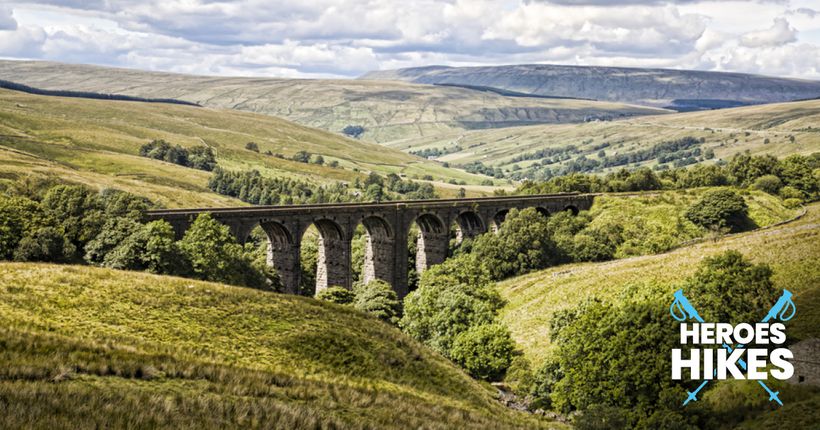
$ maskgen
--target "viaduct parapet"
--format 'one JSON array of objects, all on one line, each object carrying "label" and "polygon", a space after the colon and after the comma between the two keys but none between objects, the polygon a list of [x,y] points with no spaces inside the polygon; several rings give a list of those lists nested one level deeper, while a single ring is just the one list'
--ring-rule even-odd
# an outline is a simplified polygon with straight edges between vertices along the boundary
[{"label": "viaduct parapet", "polygon": [[476,236],[489,230],[494,232],[502,222],[510,209],[533,207],[546,216],[555,212],[569,210],[576,214],[592,206],[593,194],[554,194],[549,195],[514,196],[406,201],[393,201],[381,203],[351,203],[275,206],[257,206],[222,208],[180,209],[148,211],[149,220],[162,219],[170,223],[178,237],[182,236],[199,214],[210,213],[215,219],[228,226],[239,242],[244,243],[254,228],[259,225],[266,232],[268,240],[268,264],[276,269],[286,292],[297,293],[300,280],[300,251],[302,236],[311,225],[315,225],[320,234],[316,282],[316,292],[333,285],[351,288],[351,243],[355,229],[360,223],[365,227],[367,238],[363,276],[364,283],[380,278],[392,285],[400,299],[408,293],[408,235],[413,222],[420,228],[417,239],[416,268],[419,274],[429,267],[444,261],[447,255],[451,225],[456,222],[459,239]]}]

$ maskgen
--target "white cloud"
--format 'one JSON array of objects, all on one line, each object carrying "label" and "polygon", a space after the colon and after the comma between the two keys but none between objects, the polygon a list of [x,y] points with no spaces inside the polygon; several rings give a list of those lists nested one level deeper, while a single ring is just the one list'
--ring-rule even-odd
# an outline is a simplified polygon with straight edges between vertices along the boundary
[{"label": "white cloud", "polygon": [[552,62],[566,64],[696,68],[820,78],[818,71],[819,58],[805,55],[815,52],[820,42],[820,19],[814,17],[807,1],[696,1],[673,2],[662,0],[315,0],[308,2],[285,0],[12,0],[0,9],[0,56],[35,58],[204,74],[303,77],[333,76],[350,78],[369,70],[437,64],[468,65]]},{"label": "white cloud", "polygon": [[788,21],[784,18],[775,18],[772,27],[764,30],[755,31],[744,34],[740,39],[740,43],[744,46],[752,48],[759,47],[767,47],[780,46],[797,40],[797,31],[791,27]]}]

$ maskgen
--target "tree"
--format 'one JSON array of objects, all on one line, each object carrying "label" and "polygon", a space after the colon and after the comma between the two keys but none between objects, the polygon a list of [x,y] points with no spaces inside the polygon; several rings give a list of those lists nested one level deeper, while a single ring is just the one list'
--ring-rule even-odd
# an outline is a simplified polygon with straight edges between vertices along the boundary
[{"label": "tree", "polygon": [[324,164],[324,159],[322,155],[317,155],[313,158],[312,162],[313,164],[322,165]]},{"label": "tree", "polygon": [[45,215],[36,202],[24,197],[6,197],[0,194],[0,259],[11,259],[20,241],[29,233],[38,228],[48,224]]},{"label": "tree", "polygon": [[765,175],[756,179],[752,185],[752,187],[759,190],[776,196],[782,187],[782,182],[777,176],[773,175]]},{"label": "tree", "polygon": [[397,324],[401,315],[401,304],[395,292],[389,284],[381,280],[373,280],[366,284],[359,284],[354,287],[355,299],[353,303],[356,309],[373,315],[386,322],[393,324]]},{"label": "tree", "polygon": [[200,170],[208,171],[212,171],[217,167],[217,162],[212,148],[207,146],[195,146],[190,149],[188,160],[188,167]]},{"label": "tree", "polygon": [[259,288],[271,288],[274,280],[270,278],[272,274],[260,271],[260,267],[254,265],[252,259],[245,255],[243,247],[239,245],[231,234],[228,228],[212,218],[209,214],[205,213],[198,216],[178,245],[181,252],[190,263],[193,276],[200,279]]},{"label": "tree", "polygon": [[101,264],[109,253],[117,247],[127,238],[143,227],[140,224],[130,218],[122,217],[112,217],[107,219],[100,232],[90,241],[85,245],[85,261],[92,264]]},{"label": "tree", "polygon": [[145,213],[152,204],[149,200],[143,197],[119,190],[113,189],[104,189],[99,196],[99,200],[106,217],[125,217],[135,221],[141,221]]},{"label": "tree", "polygon": [[355,296],[353,292],[343,287],[337,286],[330,286],[316,294],[316,299],[319,300],[345,305],[353,303]]},{"label": "tree", "polygon": [[736,324],[758,322],[776,300],[778,292],[771,280],[772,270],[765,264],[752,264],[740,253],[731,249],[721,254],[704,259],[693,277],[688,280],[684,286],[687,295],[706,321]]},{"label": "tree", "polygon": [[418,288],[407,296],[404,301],[404,314],[400,322],[400,326],[404,332],[450,358],[451,348],[456,336],[474,326],[492,323],[504,303],[486,272],[475,261],[472,255],[463,255],[448,260],[425,271],[422,276]]},{"label": "tree", "polygon": [[688,208],[685,213],[685,217],[695,224],[706,228],[713,229],[728,228],[734,231],[741,230],[749,225],[750,221],[748,218],[748,207],[742,197],[733,191],[728,189],[719,189],[706,192],[703,197]]},{"label": "tree", "polygon": [[14,252],[14,260],[19,261],[67,262],[72,259],[76,251],[73,244],[65,238],[63,232],[54,227],[41,227],[26,234],[19,243]]},{"label": "tree", "polygon": [[104,222],[104,217],[96,193],[84,186],[78,185],[60,185],[50,188],[41,203],[44,213],[57,222],[67,240],[73,244],[75,249],[82,250],[87,242],[94,238],[100,230]]},{"label": "tree", "polygon": [[496,280],[546,267],[556,262],[556,246],[552,238],[547,218],[540,214],[533,208],[528,208],[520,211],[516,209],[510,210],[501,226],[496,234],[485,234],[476,239],[473,249],[476,258],[492,277]]},{"label": "tree", "polygon": [[302,150],[303,151],[299,151],[293,155],[292,160],[299,162],[306,163],[310,162],[311,155],[309,152]]},{"label": "tree", "polygon": [[495,323],[474,326],[456,337],[453,345],[451,355],[454,361],[464,368],[473,377],[486,380],[497,380],[511,364],[515,345],[507,328],[500,324]]},{"label": "tree", "polygon": [[382,186],[378,184],[371,184],[366,188],[364,196],[364,200],[370,202],[381,202],[384,198],[384,194]]},{"label": "tree", "polygon": [[259,152],[259,147],[257,143],[253,142],[247,142],[245,145],[245,149],[254,152]]},{"label": "tree", "polygon": [[459,188],[456,198],[465,198],[466,196],[466,191],[464,187]]}]

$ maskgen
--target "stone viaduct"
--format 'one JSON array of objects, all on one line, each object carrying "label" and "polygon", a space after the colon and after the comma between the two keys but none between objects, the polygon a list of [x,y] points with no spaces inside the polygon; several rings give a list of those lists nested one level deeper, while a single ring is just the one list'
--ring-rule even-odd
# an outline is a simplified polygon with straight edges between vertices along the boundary
[{"label": "stone viaduct", "polygon": [[351,288],[351,243],[356,226],[363,223],[367,236],[363,282],[379,278],[391,284],[401,299],[408,293],[408,234],[413,221],[418,225],[416,268],[419,274],[430,266],[443,262],[447,255],[450,236],[450,226],[455,222],[458,228],[458,238],[472,237],[490,230],[496,230],[510,209],[534,207],[545,216],[558,211],[570,210],[574,213],[590,208],[594,196],[587,194],[555,194],[549,195],[515,196],[406,201],[393,201],[381,203],[355,203],[189,209],[152,210],[147,214],[150,220],[163,219],[170,223],[180,238],[200,213],[209,213],[217,220],[228,226],[240,243],[244,243],[254,228],[259,225],[266,233],[269,241],[267,261],[278,273],[286,292],[297,293],[300,279],[300,245],[304,231],[314,224],[320,233],[316,287],[316,292],[333,285]]}]

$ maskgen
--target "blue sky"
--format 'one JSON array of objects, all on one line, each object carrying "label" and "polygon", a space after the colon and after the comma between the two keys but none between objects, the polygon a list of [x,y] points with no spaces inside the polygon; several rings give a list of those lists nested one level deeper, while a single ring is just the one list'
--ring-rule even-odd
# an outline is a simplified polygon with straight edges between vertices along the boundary
[{"label": "blue sky", "polygon": [[603,0],[337,0],[286,1],[280,0],[40,0],[28,1],[0,0],[0,58],[35,59],[212,75],[290,77],[354,77],[370,70],[439,64],[456,66],[531,63],[677,68],[745,72],[820,80],[820,0],[721,1]]}]

